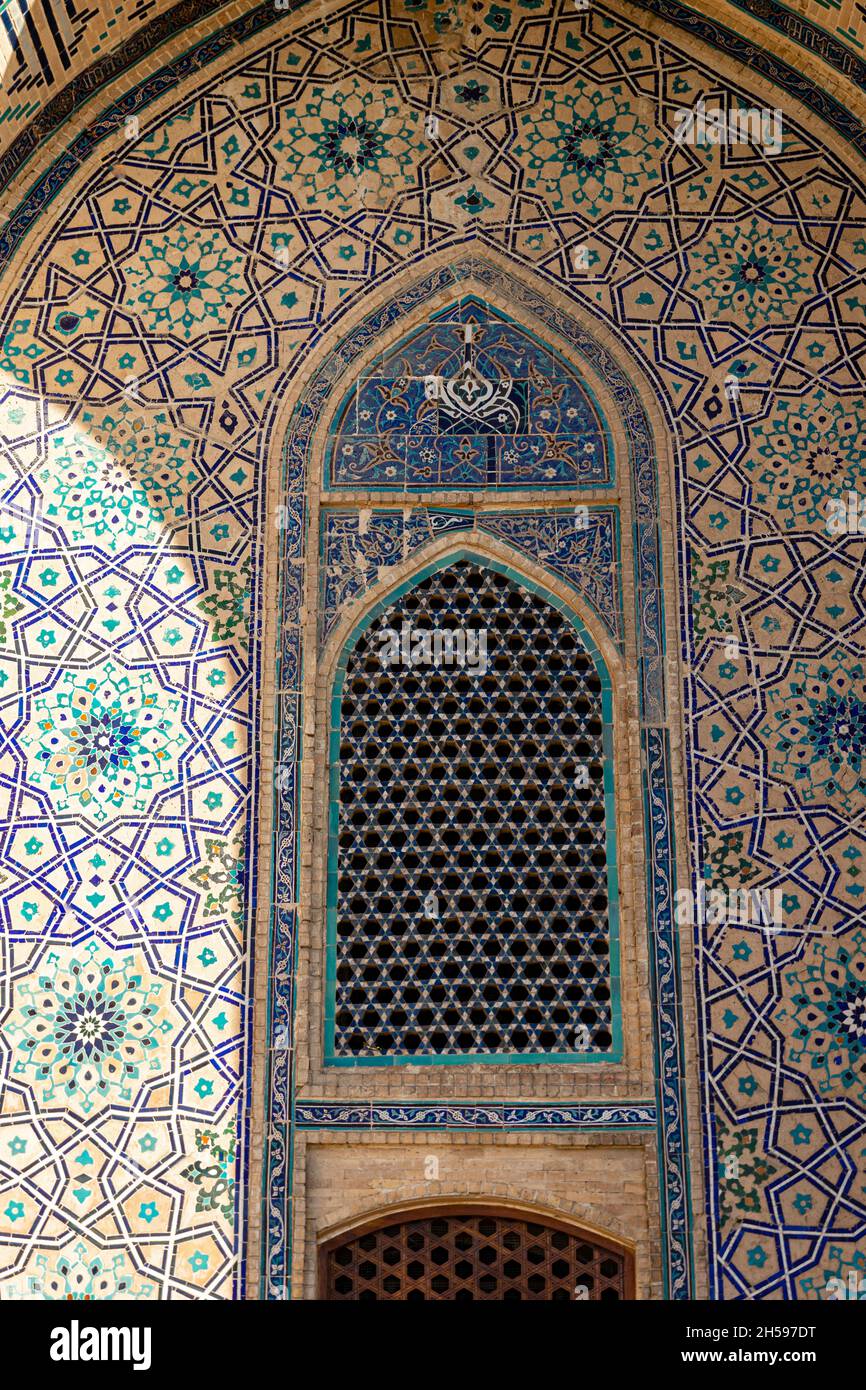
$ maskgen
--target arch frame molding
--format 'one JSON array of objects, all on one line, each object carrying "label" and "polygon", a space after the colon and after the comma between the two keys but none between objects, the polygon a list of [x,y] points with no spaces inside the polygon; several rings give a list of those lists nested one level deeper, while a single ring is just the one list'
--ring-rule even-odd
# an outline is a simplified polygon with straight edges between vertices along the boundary
[{"label": "arch frame molding", "polygon": [[[618,463],[619,488],[630,478],[634,560],[633,612],[637,659],[637,716],[644,824],[647,943],[653,1014],[662,1241],[666,1297],[694,1296],[694,1256],[691,1205],[700,1177],[690,1170],[689,1153],[698,1151],[684,1102],[694,1060],[681,1026],[684,1000],[680,940],[672,911],[677,877],[688,869],[674,831],[675,805],[683,805],[678,772],[682,741],[679,705],[678,643],[670,640],[679,605],[666,613],[662,586],[676,584],[675,564],[663,575],[660,494],[671,516],[674,465],[662,412],[637,363],[622,364],[622,351],[603,327],[586,328],[573,313],[554,307],[526,272],[519,277],[505,258],[486,252],[449,267],[445,258],[399,278],[373,310],[358,309],[352,326],[339,325],[322,346],[305,379],[282,404],[272,438],[286,440],[269,479],[268,498],[284,518],[279,554],[268,553],[262,594],[279,595],[278,613],[265,612],[263,627],[265,661],[274,650],[275,671],[262,685],[273,690],[273,717],[263,710],[263,748],[272,732],[275,794],[263,775],[260,808],[260,884],[256,946],[256,1011],[252,1109],[253,1129],[266,1135],[261,1155],[252,1145],[250,1263],[260,1267],[262,1297],[289,1298],[296,1054],[299,883],[311,866],[310,848],[300,839],[299,806],[313,776],[308,757],[327,733],[312,726],[303,650],[318,650],[317,608],[320,487],[328,415],[336,410],[353,373],[379,340],[410,331],[414,317],[471,293],[489,296],[516,320],[541,326],[553,344],[599,385],[599,394],[614,402],[619,437],[628,441],[629,460]],[[347,632],[371,601],[368,595],[341,624]],[[259,1189],[263,1205],[258,1230],[253,1208]],[[511,494],[508,502],[525,505],[530,498]],[[471,542],[464,529],[453,541]]]}]

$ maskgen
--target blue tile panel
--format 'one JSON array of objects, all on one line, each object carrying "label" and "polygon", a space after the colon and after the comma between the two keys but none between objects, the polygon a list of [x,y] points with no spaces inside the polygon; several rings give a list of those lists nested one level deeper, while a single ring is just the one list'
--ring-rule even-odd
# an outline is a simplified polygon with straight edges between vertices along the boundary
[{"label": "blue tile panel", "polygon": [[404,490],[560,487],[606,484],[612,482],[612,449],[598,405],[568,362],[482,300],[469,296],[453,309],[442,313],[373,363],[347,394],[334,418],[325,463],[326,485]]}]

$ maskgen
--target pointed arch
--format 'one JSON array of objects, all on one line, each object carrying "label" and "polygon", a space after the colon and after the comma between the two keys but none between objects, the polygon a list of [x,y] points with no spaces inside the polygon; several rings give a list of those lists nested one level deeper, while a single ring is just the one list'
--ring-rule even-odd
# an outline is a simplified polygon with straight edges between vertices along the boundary
[{"label": "pointed arch", "polygon": [[[613,753],[613,690],[605,659],[574,610],[537,581],[469,547],[452,547],[396,585],[358,620],[340,649],[330,693],[325,1064],[561,1062],[612,1062],[622,1060],[618,885]],[[495,728],[464,745],[469,712],[484,705],[496,708]],[[422,734],[415,710],[430,703],[433,718]],[[546,980],[544,1002],[531,990],[540,973]],[[454,864],[463,865],[463,891],[452,881]],[[481,622],[473,640],[457,622]],[[457,637],[463,637],[463,660],[452,658]],[[533,843],[540,848],[538,865],[524,853]],[[419,861],[404,875],[402,855]],[[425,625],[410,632],[413,613]],[[383,624],[401,621],[401,635]],[[452,839],[447,857],[437,843]],[[382,892],[370,902],[370,883]],[[489,836],[483,857],[476,845]],[[521,803],[535,800],[534,815]]]},{"label": "pointed arch", "polygon": [[469,291],[413,328],[353,378],[332,419],[323,465],[324,488],[372,486],[379,490],[428,492],[458,487],[463,489],[540,487],[550,491],[578,486],[608,486],[614,482],[614,453],[609,425],[588,379],[560,351],[485,298]]},{"label": "pointed arch", "polygon": [[[326,670],[357,603],[369,609],[390,578],[405,577],[425,547],[449,541],[517,550],[520,569],[532,571],[591,618],[603,648],[635,673],[623,679],[630,742],[623,753],[632,787],[632,825],[643,827],[628,853],[628,865],[645,864],[629,918],[647,956],[651,993],[643,1036],[652,1037],[659,1117],[658,1135],[664,1276],[674,1298],[692,1288],[689,1153],[682,1083],[686,1068],[678,939],[672,911],[675,887],[674,752],[680,745],[676,680],[668,691],[661,517],[671,517],[672,471],[668,432],[652,393],[606,331],[552,305],[531,276],[515,274],[495,253],[454,265],[436,257],[425,274],[399,281],[392,296],[322,347],[318,366],[280,413],[287,424],[280,464],[280,492],[270,491],[283,522],[280,591],[284,614],[304,612],[306,623],[277,622],[280,699],[276,778],[279,789],[273,858],[276,875],[267,946],[256,953],[269,962],[270,1036],[286,1039],[287,1055],[269,1045],[266,1102],[271,1116],[293,1114],[293,1075],[348,1098],[357,1066],[335,1081],[322,1070],[322,1015],[308,983],[321,977],[327,871],[315,838],[325,824],[324,782],[327,739],[322,719]],[[532,488],[504,497],[495,487],[464,494],[390,497],[358,489],[328,491],[322,471],[328,432],[354,376],[433,311],[469,293],[482,296],[550,340],[591,384],[611,425],[617,472],[615,484],[565,491],[558,503],[540,501]],[[619,638],[607,630],[598,595],[599,557],[569,564],[571,536],[561,550],[540,538],[543,527],[574,513],[577,503],[592,513],[608,506],[621,522],[612,556],[624,622]],[[290,1212],[284,1199],[290,1179],[290,1147],[272,1128],[265,1177],[271,1236],[262,1255],[278,1287],[284,1282]],[[396,1097],[391,1070],[380,1071],[383,1094]],[[346,522],[329,552],[327,527]],[[292,993],[296,979],[306,982],[300,1001]],[[594,597],[585,590],[588,577],[597,585]]]}]

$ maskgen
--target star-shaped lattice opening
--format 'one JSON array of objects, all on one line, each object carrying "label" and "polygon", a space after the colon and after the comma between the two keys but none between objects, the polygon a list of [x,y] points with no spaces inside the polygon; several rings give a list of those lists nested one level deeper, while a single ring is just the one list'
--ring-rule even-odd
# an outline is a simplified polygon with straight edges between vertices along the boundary
[{"label": "star-shaped lattice opening", "polygon": [[[572,624],[546,601],[498,573],[461,561],[424,580],[369,625],[350,657],[343,689],[339,788],[335,1049],[338,1056],[576,1053],[608,1053],[612,1046],[610,946],[601,678]],[[385,660],[386,634],[419,629],[486,633],[486,669],[453,663],[413,664]]]}]

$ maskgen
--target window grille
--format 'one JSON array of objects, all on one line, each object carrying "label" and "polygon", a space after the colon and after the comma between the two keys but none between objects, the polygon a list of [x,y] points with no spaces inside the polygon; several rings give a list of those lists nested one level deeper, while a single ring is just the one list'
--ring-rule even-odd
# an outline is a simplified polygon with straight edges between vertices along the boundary
[{"label": "window grille", "polygon": [[546,598],[493,569],[463,559],[428,575],[373,619],[350,652],[343,681],[338,763],[331,772],[338,803],[331,922],[335,958],[330,1037],[333,1059],[612,1056],[614,1036],[609,825],[612,815],[609,689],[575,625]]},{"label": "window grille", "polygon": [[406,1220],[347,1238],[326,1249],[323,1256],[324,1296],[331,1301],[621,1301],[629,1296],[630,1261],[623,1252],[605,1247],[582,1234],[504,1215],[436,1214]]}]

